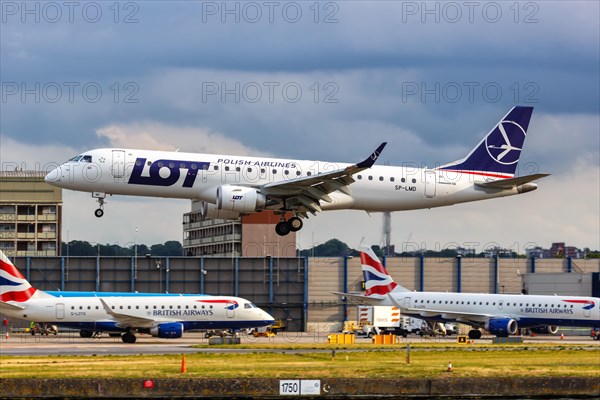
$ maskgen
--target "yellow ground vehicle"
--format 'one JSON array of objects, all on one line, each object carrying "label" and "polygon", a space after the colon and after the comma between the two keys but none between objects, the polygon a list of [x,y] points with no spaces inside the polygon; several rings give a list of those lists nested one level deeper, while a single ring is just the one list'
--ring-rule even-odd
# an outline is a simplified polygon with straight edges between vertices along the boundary
[{"label": "yellow ground vehicle", "polygon": [[252,334],[255,337],[274,337],[277,333],[273,332],[270,326],[266,327],[262,327],[253,329]]},{"label": "yellow ground vehicle", "polygon": [[276,319],[274,322],[270,327],[272,332],[276,334],[276,333],[280,331],[284,331],[286,328],[284,321],[281,319]]}]

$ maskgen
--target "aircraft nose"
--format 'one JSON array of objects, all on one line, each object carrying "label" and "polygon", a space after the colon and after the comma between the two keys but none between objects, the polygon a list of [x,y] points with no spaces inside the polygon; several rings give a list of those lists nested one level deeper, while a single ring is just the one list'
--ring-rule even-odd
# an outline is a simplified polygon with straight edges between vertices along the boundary
[{"label": "aircraft nose", "polygon": [[263,311],[264,316],[263,317],[264,320],[270,324],[274,323],[275,321],[273,316],[272,316],[268,313]]},{"label": "aircraft nose", "polygon": [[60,181],[62,175],[61,171],[61,167],[59,166],[51,171],[45,176],[44,181],[47,183],[52,184]]}]

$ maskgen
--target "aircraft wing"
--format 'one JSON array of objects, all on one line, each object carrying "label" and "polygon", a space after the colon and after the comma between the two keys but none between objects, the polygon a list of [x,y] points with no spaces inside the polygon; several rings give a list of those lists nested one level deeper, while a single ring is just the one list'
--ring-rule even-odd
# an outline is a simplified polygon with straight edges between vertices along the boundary
[{"label": "aircraft wing", "polygon": [[154,319],[140,317],[116,312],[110,308],[110,306],[106,303],[104,299],[99,298],[106,312],[111,315],[120,327],[153,327],[157,321]]},{"label": "aircraft wing", "polygon": [[408,308],[398,304],[398,307],[402,313],[416,317],[431,318],[439,318],[447,320],[452,320],[463,323],[473,325],[482,325],[494,318],[502,318],[506,317],[516,319],[514,320],[519,320],[519,318],[514,316],[493,314],[480,313],[458,312],[430,309],[426,309]]},{"label": "aircraft wing", "polygon": [[26,309],[26,307],[21,306],[17,305],[2,301],[0,301],[0,310],[18,311]]},{"label": "aircraft wing", "polygon": [[510,189],[516,186],[519,186],[532,181],[538,180],[545,177],[551,174],[539,173],[541,174],[534,174],[521,177],[489,181],[475,182],[475,185],[487,189]]},{"label": "aircraft wing", "polygon": [[332,202],[332,200],[329,194],[338,190],[345,194],[350,195],[349,185],[355,181],[351,175],[372,167],[387,143],[388,142],[384,142],[366,159],[356,164],[347,167],[310,176],[270,183],[260,187],[261,192],[269,197],[283,201],[286,208],[303,208],[312,213],[322,211],[318,201]]}]

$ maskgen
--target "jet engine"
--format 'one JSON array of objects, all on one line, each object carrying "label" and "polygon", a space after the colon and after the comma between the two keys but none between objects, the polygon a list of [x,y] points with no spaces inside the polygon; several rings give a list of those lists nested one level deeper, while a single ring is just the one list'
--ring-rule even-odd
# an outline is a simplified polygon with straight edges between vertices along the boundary
[{"label": "jet engine", "polygon": [[215,204],[204,202],[202,202],[199,210],[202,221],[203,220],[216,218],[234,220],[240,217],[240,212],[228,211],[223,210],[219,210]]},{"label": "jet engine", "polygon": [[150,329],[150,334],[155,337],[164,338],[181,338],[183,334],[183,323],[163,323],[156,326]]},{"label": "jet engine", "polygon": [[556,334],[558,331],[559,327],[557,326],[539,326],[529,329],[533,332],[537,334]]},{"label": "jet engine", "polygon": [[485,328],[491,333],[499,337],[505,337],[516,334],[518,328],[518,324],[516,320],[509,318],[500,318],[496,319],[492,319],[487,323]]},{"label": "jet engine", "polygon": [[217,188],[216,205],[218,210],[242,213],[252,213],[264,210],[266,205],[267,197],[263,194],[259,193],[256,189],[247,187],[228,185],[226,186],[220,186]]}]

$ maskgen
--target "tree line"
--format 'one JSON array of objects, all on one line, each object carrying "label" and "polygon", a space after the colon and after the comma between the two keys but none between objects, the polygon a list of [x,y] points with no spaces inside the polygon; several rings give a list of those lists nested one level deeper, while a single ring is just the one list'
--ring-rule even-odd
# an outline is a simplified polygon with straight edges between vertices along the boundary
[{"label": "tree line", "polygon": [[62,242],[61,247],[61,254],[64,256],[71,256],[75,257],[90,256],[117,257],[133,256],[137,254],[137,256],[145,256],[149,255],[155,257],[183,256],[183,249],[181,243],[177,241],[168,241],[162,244],[156,244],[149,246],[142,244],[134,244],[124,247],[117,244],[92,244],[86,241],[73,240],[67,243]]},{"label": "tree line", "polygon": [[[115,257],[134,256],[137,252],[137,256],[167,257],[180,256],[184,255],[182,244],[177,241],[168,241],[162,244],[156,244],[149,246],[142,244],[133,244],[125,247],[115,244],[92,244],[86,241],[73,240],[67,243],[62,242],[61,255],[66,256],[102,256]],[[337,239],[331,239],[326,242],[308,249],[298,250],[298,257],[332,257],[359,256],[358,252],[350,247],[345,243]],[[437,257],[450,258],[460,255],[455,249],[444,249],[439,251],[427,250],[416,252],[410,252],[394,253],[393,256],[408,257],[413,257],[422,255],[426,257]],[[385,248],[374,244],[372,247],[376,255],[381,258],[385,255]],[[600,252],[587,249],[586,258],[600,258]],[[512,258],[525,257],[514,252],[499,255],[503,258]],[[472,253],[462,255],[468,257],[484,258],[486,254],[482,252],[477,254]]]}]

